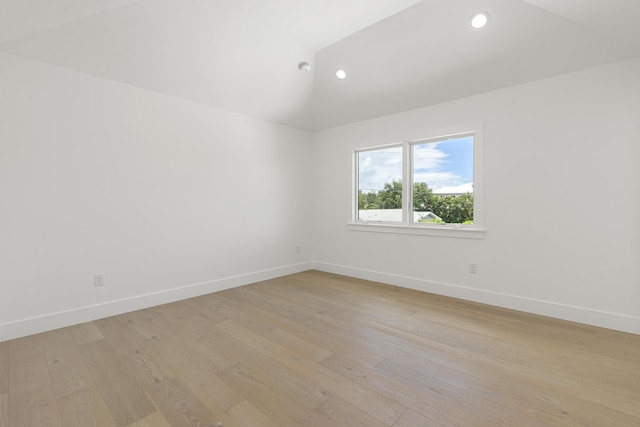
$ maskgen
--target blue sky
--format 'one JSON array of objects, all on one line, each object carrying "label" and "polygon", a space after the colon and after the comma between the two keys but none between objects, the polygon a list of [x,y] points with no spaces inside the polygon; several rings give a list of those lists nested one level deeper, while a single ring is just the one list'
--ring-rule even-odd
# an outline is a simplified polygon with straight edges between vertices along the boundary
[{"label": "blue sky", "polygon": [[[413,145],[414,169],[414,182],[425,182],[437,193],[450,193],[473,192],[473,136],[468,136],[459,138]],[[402,179],[402,147],[393,147],[387,149],[364,152],[359,153],[359,176],[360,188],[364,191],[381,190],[385,183]]]}]

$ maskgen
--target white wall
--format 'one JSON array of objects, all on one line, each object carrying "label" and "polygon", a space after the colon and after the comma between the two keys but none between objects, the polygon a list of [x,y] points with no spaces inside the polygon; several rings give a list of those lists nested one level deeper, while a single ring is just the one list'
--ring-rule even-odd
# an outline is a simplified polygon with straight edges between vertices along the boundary
[{"label": "white wall", "polygon": [[[444,104],[322,131],[314,136],[315,198],[314,244],[316,267],[325,270],[577,321],[640,333],[640,126],[640,60],[636,59],[497,91]],[[347,231],[346,224],[350,218],[353,149],[419,138],[429,129],[484,122],[485,240],[474,240]],[[478,274],[468,274],[468,262],[478,262]]]},{"label": "white wall", "polygon": [[[640,333],[640,167],[640,60],[628,61],[417,110],[323,131],[315,135],[0,53],[0,340],[304,270],[313,265],[320,269]],[[351,151],[356,148],[421,137],[427,129],[485,122],[485,221],[488,231],[484,240],[458,239],[347,231],[351,202]],[[93,274],[106,274],[106,287],[93,287]],[[470,260],[478,263],[478,275],[467,273]]]},{"label": "white wall", "polygon": [[[311,176],[308,170],[312,134],[42,64],[0,53],[0,341],[77,322],[299,271],[309,268],[311,242],[309,229]],[[93,274],[105,273],[106,285],[100,289],[93,286]]]}]

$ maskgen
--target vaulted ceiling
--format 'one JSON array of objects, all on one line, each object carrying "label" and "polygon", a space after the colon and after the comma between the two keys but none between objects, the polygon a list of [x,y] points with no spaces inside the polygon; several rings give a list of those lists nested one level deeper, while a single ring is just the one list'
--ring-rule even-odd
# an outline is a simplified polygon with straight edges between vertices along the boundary
[{"label": "vaulted ceiling", "polygon": [[[157,92],[299,128],[316,130],[438,103],[608,63],[640,56],[640,26],[633,20],[640,15],[640,0],[186,0],[0,0],[0,51]],[[468,25],[473,12],[485,10],[491,17],[488,27],[475,31]],[[309,62],[313,68],[307,73],[297,70],[301,61]],[[334,77],[338,67],[348,72],[344,81]]]}]

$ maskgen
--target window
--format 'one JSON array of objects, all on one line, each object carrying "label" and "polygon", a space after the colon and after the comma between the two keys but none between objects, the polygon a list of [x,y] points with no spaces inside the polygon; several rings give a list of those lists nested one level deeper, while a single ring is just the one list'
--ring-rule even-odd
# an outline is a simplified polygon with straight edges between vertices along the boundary
[{"label": "window", "polygon": [[403,146],[398,146],[368,150],[358,153],[358,220],[367,221],[387,221],[402,222],[402,188],[403,166]]},{"label": "window", "polygon": [[[457,237],[481,237],[476,232],[482,232],[481,146],[481,133],[475,129],[470,131],[358,150],[354,154],[355,177],[353,229],[363,229],[364,225],[368,231],[384,231],[425,234],[450,235]],[[467,235],[460,235],[459,231],[465,231]]]}]

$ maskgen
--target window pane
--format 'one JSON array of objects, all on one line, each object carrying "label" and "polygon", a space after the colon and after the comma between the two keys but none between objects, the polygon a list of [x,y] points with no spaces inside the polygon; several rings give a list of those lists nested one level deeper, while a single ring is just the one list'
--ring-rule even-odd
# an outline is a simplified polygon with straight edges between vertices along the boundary
[{"label": "window pane", "polygon": [[473,224],[473,136],[469,135],[464,137],[414,144],[412,153],[413,159],[413,214],[414,222],[431,223]]},{"label": "window pane", "polygon": [[373,150],[358,152],[358,220],[371,221],[385,221],[402,222],[402,217],[402,146]]}]

